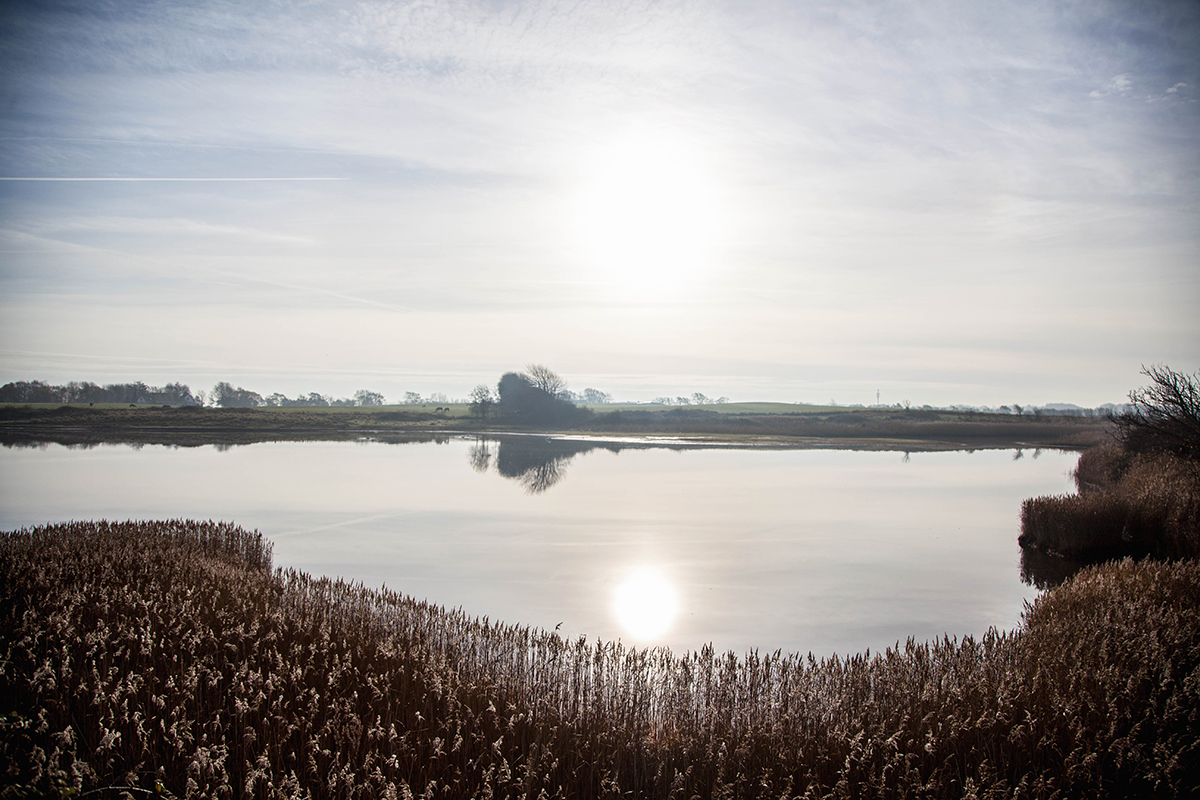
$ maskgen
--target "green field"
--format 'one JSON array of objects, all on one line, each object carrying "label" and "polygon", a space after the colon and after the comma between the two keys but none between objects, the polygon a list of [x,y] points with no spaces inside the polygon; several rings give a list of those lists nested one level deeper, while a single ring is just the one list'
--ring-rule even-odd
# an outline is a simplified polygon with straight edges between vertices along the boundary
[{"label": "green field", "polygon": [[707,411],[725,414],[802,414],[825,413],[849,410],[845,407],[773,402],[730,402],[732,403],[693,405],[670,405],[637,403],[579,404],[583,407],[596,413],[607,413],[615,411],[625,411],[668,412],[676,409]]}]

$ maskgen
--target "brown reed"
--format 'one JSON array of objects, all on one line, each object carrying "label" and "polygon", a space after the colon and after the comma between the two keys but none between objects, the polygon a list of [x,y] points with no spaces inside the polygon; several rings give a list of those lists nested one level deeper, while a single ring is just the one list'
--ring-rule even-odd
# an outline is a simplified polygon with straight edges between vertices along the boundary
[{"label": "brown reed", "polygon": [[1200,558],[1200,463],[1165,453],[1133,455],[1110,445],[1083,453],[1074,472],[1079,494],[1031,498],[1022,503],[1020,545],[1067,557],[1096,559],[1127,555],[1166,558]]},{"label": "brown reed", "polygon": [[270,567],[270,545],[255,533],[212,522],[73,523],[0,534],[0,763],[6,764],[0,797],[62,796],[122,785],[184,797],[547,797],[1175,797],[1188,795],[1200,727],[1200,570],[1195,563],[1124,562],[1087,570],[1033,603],[1017,632],[899,645],[882,653],[817,659],[810,655],[640,650],[476,618],[388,592]]}]

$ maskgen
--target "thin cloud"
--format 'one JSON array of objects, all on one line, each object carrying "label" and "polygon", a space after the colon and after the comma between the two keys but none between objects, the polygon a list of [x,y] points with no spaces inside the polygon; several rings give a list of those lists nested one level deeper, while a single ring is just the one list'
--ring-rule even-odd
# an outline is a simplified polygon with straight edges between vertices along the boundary
[{"label": "thin cloud", "polygon": [[1089,93],[1089,97],[1098,98],[1113,95],[1118,95],[1125,96],[1130,94],[1133,88],[1134,84],[1132,77],[1127,74],[1121,74],[1115,76],[1102,87]]},{"label": "thin cloud", "polygon": [[206,236],[231,237],[309,246],[318,244],[319,240],[312,237],[299,236],[243,226],[215,224],[190,218],[175,217],[169,218],[95,216],[84,218],[67,218],[48,222],[42,226],[42,230],[60,232],[82,232],[164,236],[186,236],[191,237]]},{"label": "thin cloud", "polygon": [[343,181],[347,178],[321,177],[100,177],[26,176],[0,176],[0,181],[49,182],[298,182]]}]

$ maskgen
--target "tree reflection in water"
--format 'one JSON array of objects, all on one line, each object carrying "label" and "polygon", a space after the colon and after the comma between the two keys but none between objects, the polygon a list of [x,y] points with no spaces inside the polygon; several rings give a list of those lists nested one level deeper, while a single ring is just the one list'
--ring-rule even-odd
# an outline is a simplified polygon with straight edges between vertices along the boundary
[{"label": "tree reflection in water", "polygon": [[1046,590],[1060,585],[1085,566],[1087,562],[1079,560],[1050,555],[1035,549],[1021,547],[1020,576],[1023,583],[1031,585],[1040,590]]},{"label": "tree reflection in water", "polygon": [[539,436],[508,436],[496,439],[478,438],[468,452],[468,459],[472,468],[478,472],[486,472],[490,467],[494,451],[496,468],[500,475],[521,483],[530,495],[544,492],[561,481],[565,475],[567,465],[576,455],[600,448],[618,453],[622,446],[612,443],[602,443],[550,438]]},{"label": "tree reflection in water", "polygon": [[490,443],[488,439],[478,438],[468,450],[468,459],[472,469],[479,473],[486,473],[490,466],[492,457],[490,449]]}]

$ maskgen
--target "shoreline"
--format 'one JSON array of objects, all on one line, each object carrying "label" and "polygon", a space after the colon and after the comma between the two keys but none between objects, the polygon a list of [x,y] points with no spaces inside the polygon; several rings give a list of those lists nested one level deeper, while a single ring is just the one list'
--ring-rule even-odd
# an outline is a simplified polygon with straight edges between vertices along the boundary
[{"label": "shoreline", "polygon": [[1072,417],[1027,417],[971,412],[856,410],[807,414],[718,414],[700,411],[615,412],[594,415],[574,427],[505,425],[502,421],[405,410],[401,408],[315,410],[162,408],[102,409],[74,406],[43,407],[0,405],[0,445],[33,446],[42,443],[77,445],[116,443],[198,446],[209,444],[249,444],[273,441],[411,440],[432,437],[463,436],[482,437],[531,436],[634,447],[879,450],[901,452],[1038,448],[1080,450],[1109,441],[1110,424],[1105,419]]}]

